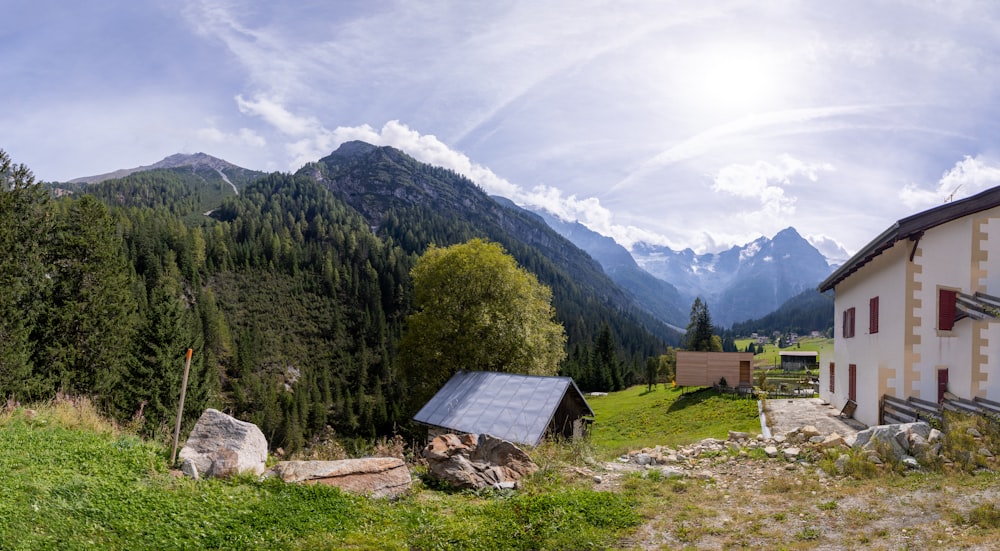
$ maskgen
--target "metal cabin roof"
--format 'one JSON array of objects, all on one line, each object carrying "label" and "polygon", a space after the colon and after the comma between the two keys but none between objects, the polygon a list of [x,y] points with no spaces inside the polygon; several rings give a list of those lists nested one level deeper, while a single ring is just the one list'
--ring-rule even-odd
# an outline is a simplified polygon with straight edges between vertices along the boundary
[{"label": "metal cabin roof", "polygon": [[828,291],[886,250],[892,247],[895,243],[904,239],[918,241],[925,231],[945,223],[1000,205],[1000,187],[995,187],[978,194],[933,208],[899,220],[863,248],[835,271],[817,287],[820,292]]},{"label": "metal cabin roof", "polygon": [[470,372],[460,371],[454,375],[414,417],[414,421],[465,433],[488,434],[512,442],[536,446],[541,440],[558,407],[568,392],[576,393],[589,415],[595,415],[571,378],[538,376],[491,372]]}]

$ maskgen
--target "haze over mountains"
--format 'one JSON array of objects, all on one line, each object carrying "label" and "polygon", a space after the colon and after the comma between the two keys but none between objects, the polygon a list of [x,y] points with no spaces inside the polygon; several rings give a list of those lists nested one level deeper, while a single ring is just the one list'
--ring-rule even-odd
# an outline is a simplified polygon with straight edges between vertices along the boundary
[{"label": "haze over mountains", "polygon": [[[441,216],[462,219],[481,229],[486,223],[490,239],[500,241],[510,250],[512,242],[503,235],[513,234],[517,242],[542,250],[545,257],[568,270],[572,278],[591,288],[617,308],[636,306],[662,322],[680,329],[687,325],[690,306],[696,296],[707,300],[715,325],[728,328],[732,323],[759,318],[778,309],[787,300],[811,289],[833,269],[821,253],[793,228],[786,228],[772,238],[762,237],[743,246],[716,253],[697,254],[690,248],[678,251],[668,247],[639,242],[630,250],[577,222],[567,222],[547,212],[523,210],[504,197],[488,197],[473,184],[449,170],[419,163],[398,150],[357,141],[346,143],[330,155],[297,171],[337,191],[377,229],[388,223],[399,224],[399,208],[407,208],[407,216]],[[93,183],[149,170],[186,168],[214,171],[236,190],[259,174],[203,153],[191,155],[176,154],[150,165],[74,179],[71,183]],[[542,222],[567,241],[544,231],[536,224]],[[438,235],[435,242],[444,243],[445,235]]]}]

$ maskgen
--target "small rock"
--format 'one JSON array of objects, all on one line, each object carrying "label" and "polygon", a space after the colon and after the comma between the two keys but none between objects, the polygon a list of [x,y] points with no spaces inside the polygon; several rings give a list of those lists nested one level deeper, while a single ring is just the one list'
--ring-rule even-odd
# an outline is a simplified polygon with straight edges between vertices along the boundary
[{"label": "small rock", "polygon": [[932,444],[938,442],[943,438],[943,434],[940,430],[932,428],[929,432],[927,439],[928,442]]},{"label": "small rock", "polygon": [[811,425],[807,425],[799,429],[799,433],[803,435],[806,439],[821,435],[819,431],[816,427]]},{"label": "small rock", "polygon": [[778,444],[780,444],[786,442],[787,438],[785,435],[776,435],[773,437],[773,441]]},{"label": "small rock", "polygon": [[847,464],[851,458],[846,454],[840,454],[834,463],[834,467],[839,474],[843,475],[846,469]]},{"label": "small rock", "polygon": [[660,472],[663,476],[669,479],[678,478],[683,478],[687,475],[683,471],[674,467],[660,467]]},{"label": "small rock", "polygon": [[985,457],[990,458],[994,457],[994,454],[988,449],[984,447],[979,449],[979,454]]},{"label": "small rock", "polygon": [[820,435],[816,435],[809,438],[809,442],[813,444],[818,444],[822,443],[825,439],[826,438]]},{"label": "small rock", "polygon": [[181,467],[181,472],[185,475],[195,480],[199,480],[200,476],[198,472],[197,468],[193,460],[189,458],[184,460]]},{"label": "small rock", "polygon": [[791,447],[783,450],[784,457],[788,460],[793,460],[797,459],[801,449],[795,447]]},{"label": "small rock", "polygon": [[845,445],[845,439],[835,432],[829,435],[822,440],[818,445],[822,448],[830,448]]},{"label": "small rock", "polygon": [[600,475],[595,475],[593,478],[594,483],[597,484],[601,484],[603,479],[602,478]]},{"label": "small rock", "polygon": [[968,435],[973,437],[974,438],[981,438],[982,434],[974,427],[969,427],[966,432]]},{"label": "small rock", "polygon": [[751,438],[750,434],[746,432],[734,431],[729,430],[728,433],[728,440],[746,440]]},{"label": "small rock", "polygon": [[766,446],[764,449],[766,455],[771,458],[777,457],[778,453],[778,449],[774,446]]},{"label": "small rock", "polygon": [[649,465],[653,463],[653,459],[649,454],[645,453],[640,453],[635,456],[634,460],[636,464],[641,465]]},{"label": "small rock", "polygon": [[901,461],[903,465],[911,469],[919,469],[919,464],[915,457],[910,456],[904,456]]}]

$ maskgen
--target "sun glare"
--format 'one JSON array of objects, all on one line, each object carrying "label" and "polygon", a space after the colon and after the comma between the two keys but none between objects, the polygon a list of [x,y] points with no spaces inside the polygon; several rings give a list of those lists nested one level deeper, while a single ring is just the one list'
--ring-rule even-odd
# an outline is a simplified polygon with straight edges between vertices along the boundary
[{"label": "sun glare", "polygon": [[688,91],[692,100],[698,105],[708,110],[734,111],[747,113],[766,109],[775,102],[781,91],[781,81],[777,62],[773,54],[757,47],[741,45],[728,45],[695,53],[689,60],[689,70],[686,76]]}]

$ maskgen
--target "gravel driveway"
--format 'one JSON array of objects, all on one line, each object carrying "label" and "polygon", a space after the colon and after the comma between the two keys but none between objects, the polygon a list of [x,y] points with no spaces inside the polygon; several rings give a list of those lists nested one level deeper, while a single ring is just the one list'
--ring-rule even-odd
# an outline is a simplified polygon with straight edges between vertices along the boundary
[{"label": "gravel driveway", "polygon": [[765,405],[770,430],[772,434],[783,434],[808,425],[816,427],[820,433],[825,435],[835,432],[844,437],[850,436],[867,427],[862,423],[853,419],[846,419],[839,417],[840,410],[818,398],[806,398],[786,399],[768,399]]}]

